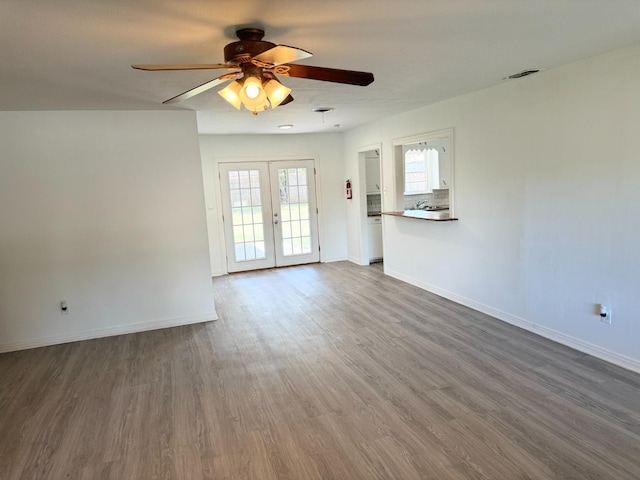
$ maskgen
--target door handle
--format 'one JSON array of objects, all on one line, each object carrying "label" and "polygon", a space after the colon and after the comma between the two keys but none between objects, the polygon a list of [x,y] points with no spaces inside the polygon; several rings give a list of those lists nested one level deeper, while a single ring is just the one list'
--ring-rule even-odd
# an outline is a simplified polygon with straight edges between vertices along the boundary
[{"label": "door handle", "polygon": [[277,225],[278,224],[278,220],[275,220],[274,223],[274,225]]}]

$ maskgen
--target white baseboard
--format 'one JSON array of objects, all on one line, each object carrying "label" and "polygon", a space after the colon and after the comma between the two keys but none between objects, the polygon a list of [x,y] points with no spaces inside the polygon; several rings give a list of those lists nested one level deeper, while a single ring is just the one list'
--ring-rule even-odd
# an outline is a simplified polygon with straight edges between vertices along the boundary
[{"label": "white baseboard", "polygon": [[0,353],[22,350],[66,343],[85,340],[140,332],[160,329],[205,322],[218,320],[217,312],[207,313],[207,314],[158,320],[104,328],[83,332],[72,333],[32,339],[4,344],[0,344]]},{"label": "white baseboard", "polygon": [[331,257],[321,258],[321,263],[329,263],[343,261],[347,260],[347,258],[343,256],[338,256],[340,257]]},{"label": "white baseboard", "polygon": [[540,325],[533,322],[507,313],[451,292],[420,281],[389,269],[385,267],[385,274],[440,296],[488,315],[566,346],[634,372],[640,373],[640,360],[620,354],[552,329]]},{"label": "white baseboard", "polygon": [[361,266],[365,266],[369,265],[369,261],[368,261],[365,263],[362,262],[361,258],[357,257],[349,256],[347,259],[348,261],[356,264]]},{"label": "white baseboard", "polygon": [[[339,256],[341,257],[332,257],[320,258],[320,263],[329,263],[343,261],[347,260],[347,258],[343,256]],[[217,271],[213,271],[211,275],[212,275],[212,278],[220,276],[223,276],[228,274],[228,272]]]}]

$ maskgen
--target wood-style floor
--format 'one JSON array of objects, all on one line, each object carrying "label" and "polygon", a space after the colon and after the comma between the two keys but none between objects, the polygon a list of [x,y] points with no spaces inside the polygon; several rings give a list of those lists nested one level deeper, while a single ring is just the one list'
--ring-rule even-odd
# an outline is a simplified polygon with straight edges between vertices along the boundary
[{"label": "wood-style floor", "polygon": [[219,322],[74,343],[0,355],[0,480],[29,479],[157,479],[293,479],[369,480],[374,479],[593,479],[640,479],[640,376],[510,326],[383,275],[380,266],[362,267],[344,262],[238,274],[214,279]]}]

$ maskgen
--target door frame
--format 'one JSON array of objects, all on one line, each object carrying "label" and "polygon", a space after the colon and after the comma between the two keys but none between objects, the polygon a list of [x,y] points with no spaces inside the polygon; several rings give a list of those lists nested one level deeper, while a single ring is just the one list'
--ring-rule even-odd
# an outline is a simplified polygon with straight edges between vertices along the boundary
[{"label": "door frame", "polygon": [[[358,264],[365,266],[370,265],[369,254],[368,224],[367,209],[366,180],[366,164],[365,153],[371,151],[378,150],[379,152],[380,183],[382,211],[385,211],[385,186],[383,156],[383,149],[381,143],[364,146],[357,148],[358,164],[359,193],[357,197],[359,205],[359,220],[358,225],[359,247],[359,259]],[[384,235],[384,218],[383,221],[383,251],[385,246]]]},{"label": "door frame", "polygon": [[[326,254],[324,250],[325,241],[324,213],[321,184],[322,184],[321,170],[317,155],[275,155],[248,157],[215,157],[210,164],[212,167],[203,172],[205,176],[209,176],[213,181],[213,195],[207,203],[207,210],[212,212],[215,217],[215,224],[217,232],[209,232],[210,234],[216,234],[218,238],[218,244],[221,250],[222,256],[225,260],[228,255],[226,246],[224,228],[222,206],[221,181],[219,175],[219,165],[222,163],[244,163],[290,161],[301,160],[312,160],[316,171],[315,178],[316,202],[318,210],[317,218],[318,234],[318,240],[320,248],[320,262],[324,263]],[[225,261],[218,267],[221,275],[228,274],[227,262]]]}]

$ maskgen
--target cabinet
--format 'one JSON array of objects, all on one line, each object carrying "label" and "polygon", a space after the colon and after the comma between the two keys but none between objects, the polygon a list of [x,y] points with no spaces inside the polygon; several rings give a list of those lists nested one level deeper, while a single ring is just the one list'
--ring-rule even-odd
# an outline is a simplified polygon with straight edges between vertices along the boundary
[{"label": "cabinet", "polygon": [[370,262],[380,261],[383,257],[382,225],[382,221],[381,217],[369,217],[367,226],[368,228],[369,258]]},{"label": "cabinet", "polygon": [[378,157],[374,158],[366,158],[366,194],[373,194],[371,193],[380,194],[380,161]]},{"label": "cabinet", "polygon": [[439,188],[442,189],[449,188],[451,184],[451,163],[450,154],[447,148],[439,148]]}]

